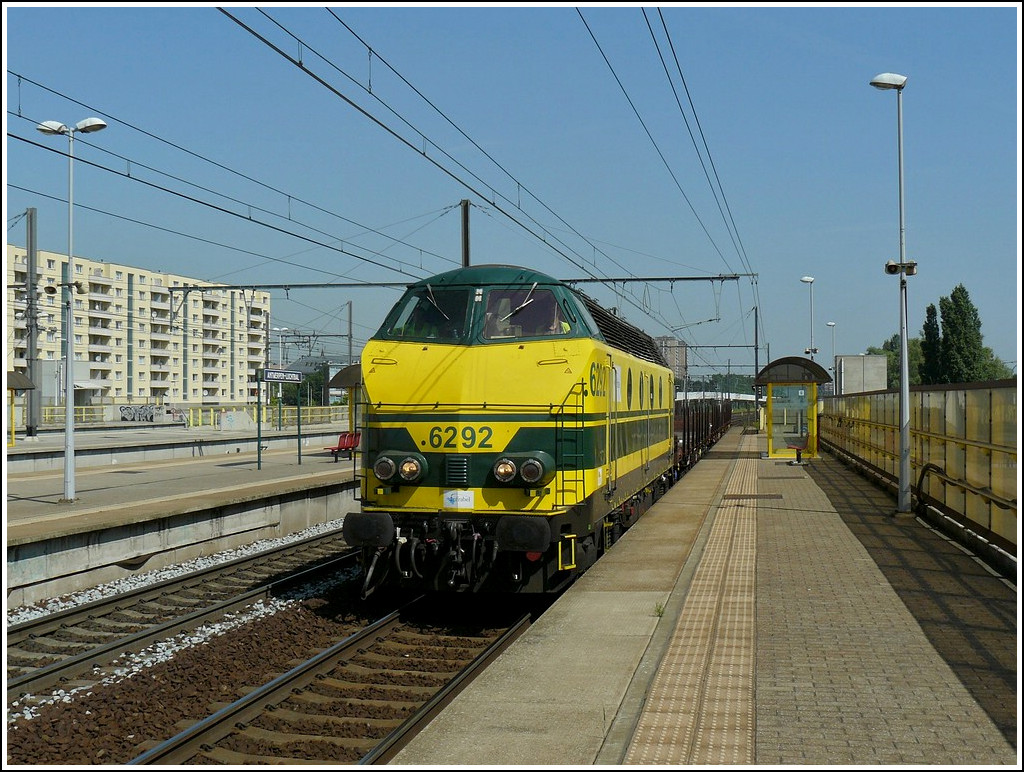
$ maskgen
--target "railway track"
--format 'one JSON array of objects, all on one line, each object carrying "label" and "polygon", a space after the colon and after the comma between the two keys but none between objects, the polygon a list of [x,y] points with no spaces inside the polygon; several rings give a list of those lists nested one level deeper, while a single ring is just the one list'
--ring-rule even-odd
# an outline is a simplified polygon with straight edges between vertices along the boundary
[{"label": "railway track", "polygon": [[[371,757],[386,761],[408,733],[442,707],[502,645],[498,640],[523,623],[510,603],[497,610],[474,599],[393,610],[403,605],[403,596],[384,595],[369,602],[359,600],[358,571],[351,555],[339,555],[339,534],[318,537],[102,601],[9,627],[7,764],[101,764],[158,763],[135,760],[176,738],[184,725],[210,732],[218,717],[232,716],[214,742],[205,734],[191,746],[192,763],[259,763],[281,758],[352,764]],[[258,715],[253,713],[250,695],[260,695]],[[303,728],[324,721],[329,725],[311,731]],[[390,619],[361,632],[382,616]],[[189,755],[187,743],[175,753]]]},{"label": "railway track", "polygon": [[259,687],[133,760],[133,764],[230,764],[383,763],[392,758],[405,743],[518,636],[529,626],[530,614],[483,629],[452,629],[449,622],[437,621],[437,610],[426,610],[430,602],[420,598],[411,609],[398,610]]},{"label": "railway track", "polygon": [[334,531],[134,590],[7,627],[6,689],[8,706],[45,690],[87,686],[90,675],[126,654],[140,652],[156,642],[192,630],[209,621],[282,592],[288,588],[330,573],[356,570],[354,554],[347,554],[340,531]]}]

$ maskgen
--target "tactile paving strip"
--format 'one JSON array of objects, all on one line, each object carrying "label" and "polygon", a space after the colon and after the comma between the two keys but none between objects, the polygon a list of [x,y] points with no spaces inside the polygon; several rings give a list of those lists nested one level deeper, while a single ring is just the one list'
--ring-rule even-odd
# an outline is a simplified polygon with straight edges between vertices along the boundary
[{"label": "tactile paving strip", "polygon": [[[692,581],[671,644],[657,672],[625,758],[625,764],[671,764],[704,765],[749,764],[754,762],[755,707],[754,702],[756,505],[757,460],[741,457],[731,476],[701,560]],[[741,450],[756,446],[756,439],[744,438]]]}]

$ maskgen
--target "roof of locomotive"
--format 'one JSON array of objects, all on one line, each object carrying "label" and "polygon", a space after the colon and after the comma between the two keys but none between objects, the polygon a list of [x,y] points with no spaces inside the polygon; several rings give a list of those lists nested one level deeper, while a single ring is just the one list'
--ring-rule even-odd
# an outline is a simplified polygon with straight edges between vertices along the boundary
[{"label": "roof of locomotive", "polygon": [[561,281],[541,272],[528,268],[509,265],[493,264],[485,264],[458,268],[417,281],[408,285],[410,288],[429,285],[433,287],[456,286],[518,285],[522,284],[531,285],[535,282],[539,285],[564,285]]}]

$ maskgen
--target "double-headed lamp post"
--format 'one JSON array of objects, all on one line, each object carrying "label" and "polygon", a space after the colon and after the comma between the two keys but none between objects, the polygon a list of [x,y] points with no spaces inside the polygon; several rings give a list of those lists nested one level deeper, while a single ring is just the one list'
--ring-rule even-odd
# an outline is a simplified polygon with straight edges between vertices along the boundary
[{"label": "double-headed lamp post", "polygon": [[[283,369],[284,365],[283,356],[283,332],[288,331],[290,328],[280,327],[282,328],[274,327],[271,329],[279,333],[279,346],[278,367]],[[282,384],[279,380],[278,385],[278,429],[282,429],[283,417],[283,407]]]},{"label": "double-headed lamp post", "polygon": [[61,502],[72,502],[76,499],[75,479],[74,406],[74,344],[73,295],[74,280],[73,257],[73,183],[74,137],[75,132],[90,133],[105,129],[107,124],[99,118],[91,117],[78,122],[73,128],[56,121],[45,121],[37,126],[37,130],[47,135],[66,135],[69,141],[68,162],[68,253],[67,276],[63,286],[63,300],[66,306],[65,317],[65,441],[64,496]]},{"label": "double-headed lamp post", "polygon": [[898,502],[896,515],[911,513],[910,464],[909,372],[907,324],[907,293],[906,276],[916,274],[916,262],[907,262],[905,254],[905,232],[904,209],[902,103],[902,92],[907,80],[906,76],[893,73],[881,73],[870,80],[870,85],[881,90],[895,90],[897,95],[898,200],[899,204],[899,263],[889,261],[885,267],[887,274],[900,276],[900,385],[899,416],[900,430]]},{"label": "double-headed lamp post", "polygon": [[813,324],[813,287],[814,277],[808,276],[802,276],[801,281],[809,286],[810,320],[810,347],[804,352],[809,354],[812,361],[814,360],[814,354],[818,351],[814,346]]}]

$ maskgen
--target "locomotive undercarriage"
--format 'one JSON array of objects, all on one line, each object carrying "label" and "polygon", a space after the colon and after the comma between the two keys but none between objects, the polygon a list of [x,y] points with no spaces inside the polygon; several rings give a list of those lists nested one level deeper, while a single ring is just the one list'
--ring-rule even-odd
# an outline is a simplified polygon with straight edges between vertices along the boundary
[{"label": "locomotive undercarriage", "polygon": [[470,592],[547,593],[559,591],[589,568],[675,480],[673,474],[667,473],[608,513],[600,515],[604,493],[595,495],[581,505],[551,517],[509,514],[499,516],[369,512],[350,514],[353,535],[364,520],[373,519],[372,529],[381,536],[374,546],[363,546],[364,598],[384,584],[426,589],[437,592]]}]

